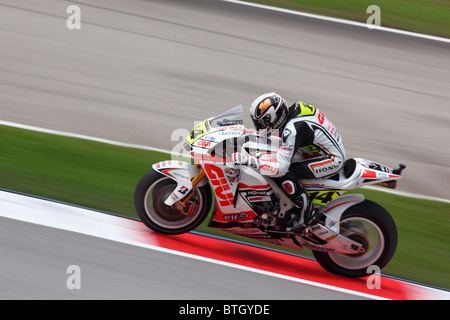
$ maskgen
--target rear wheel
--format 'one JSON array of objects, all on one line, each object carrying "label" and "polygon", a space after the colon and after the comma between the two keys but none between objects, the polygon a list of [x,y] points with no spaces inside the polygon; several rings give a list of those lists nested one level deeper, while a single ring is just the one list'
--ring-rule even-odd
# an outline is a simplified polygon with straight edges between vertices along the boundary
[{"label": "rear wheel", "polygon": [[397,244],[397,229],[394,221],[388,212],[381,206],[369,200],[366,200],[346,210],[341,218],[340,225],[340,233],[345,236],[360,243],[365,250],[361,253],[351,255],[314,251],[313,253],[316,259],[323,268],[332,273],[349,277],[363,277],[369,275],[368,266],[377,266],[380,270],[388,264],[395,252]]},{"label": "rear wheel", "polygon": [[184,233],[194,229],[204,221],[210,211],[211,205],[211,191],[208,184],[202,187],[196,188],[192,197],[188,202],[195,206],[195,210],[189,215],[181,212],[177,209],[171,206],[167,206],[164,202],[176,188],[177,184],[175,181],[153,170],[149,170],[140,180],[135,190],[134,197],[134,203],[137,214],[143,223],[150,229],[159,233],[172,235]]}]

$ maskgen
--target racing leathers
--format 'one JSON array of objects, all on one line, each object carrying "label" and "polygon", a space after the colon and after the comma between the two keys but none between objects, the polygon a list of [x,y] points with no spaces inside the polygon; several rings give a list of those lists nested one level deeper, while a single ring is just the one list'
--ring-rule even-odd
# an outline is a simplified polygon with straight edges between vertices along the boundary
[{"label": "racing leathers", "polygon": [[300,211],[300,214],[294,223],[291,229],[316,224],[319,218],[313,207],[309,198],[299,179],[315,179],[329,177],[339,172],[343,167],[345,160],[345,151],[341,137],[334,126],[319,109],[303,102],[297,102],[289,108],[288,119],[284,127],[280,129],[282,143],[275,158],[268,159],[264,157],[257,158],[249,157],[246,161],[251,167],[256,168],[263,175],[270,176],[282,189]]},{"label": "racing leathers", "polygon": [[325,116],[320,110],[312,106],[302,102],[298,102],[290,107],[289,114],[289,119],[281,132],[282,144],[276,155],[276,160],[265,161],[264,159],[259,159],[260,174],[275,177],[282,177],[291,171],[298,179],[315,179],[328,177],[335,174],[341,170],[345,161],[345,151],[341,137],[335,127]]}]

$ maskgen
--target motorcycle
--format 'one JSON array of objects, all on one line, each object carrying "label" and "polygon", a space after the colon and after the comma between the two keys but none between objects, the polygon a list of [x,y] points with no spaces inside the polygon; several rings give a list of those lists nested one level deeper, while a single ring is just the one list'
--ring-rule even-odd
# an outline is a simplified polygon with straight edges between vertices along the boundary
[{"label": "motorcycle", "polygon": [[346,159],[343,170],[329,178],[301,181],[321,218],[319,223],[296,232],[287,231],[298,210],[276,183],[271,178],[261,175],[251,168],[234,164],[231,158],[232,152],[241,152],[260,157],[274,157],[281,144],[280,137],[247,129],[239,118],[244,114],[240,105],[217,116],[209,118],[197,124],[184,141],[184,147],[190,157],[190,161],[170,160],[155,163],[137,184],[134,196],[135,209],[142,222],[150,229],[161,234],[172,235],[189,232],[199,226],[211,212],[208,227],[299,250],[310,249],[318,263],[327,271],[349,277],[363,277],[368,275],[368,268],[374,265],[381,269],[386,266],[393,256],[397,245],[397,229],[393,218],[383,207],[359,194],[343,194],[348,190],[375,184],[394,189],[405,165],[394,169],[373,161],[361,158]]}]

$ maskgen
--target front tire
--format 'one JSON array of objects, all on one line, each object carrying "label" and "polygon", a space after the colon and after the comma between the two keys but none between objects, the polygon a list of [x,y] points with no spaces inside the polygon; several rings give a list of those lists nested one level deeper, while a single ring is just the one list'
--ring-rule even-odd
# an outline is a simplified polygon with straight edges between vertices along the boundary
[{"label": "front tire", "polygon": [[388,264],[395,252],[398,238],[396,225],[390,214],[382,207],[376,203],[369,200],[366,200],[358,204],[347,209],[341,217],[340,226],[340,233],[363,244],[366,250],[364,253],[355,255],[348,255],[336,253],[313,251],[314,256],[320,265],[326,270],[332,273],[348,277],[363,277],[369,275],[368,266],[377,266],[380,270]]},{"label": "front tire", "polygon": [[204,186],[195,189],[192,201],[196,202],[197,206],[193,214],[189,216],[182,213],[176,209],[164,204],[164,202],[176,187],[177,183],[172,179],[153,170],[149,170],[141,179],[137,185],[135,190],[134,197],[135,210],[139,218],[147,227],[156,232],[169,235],[181,234],[191,231],[200,225],[205,219],[209,213],[212,202],[211,190],[208,184]]}]

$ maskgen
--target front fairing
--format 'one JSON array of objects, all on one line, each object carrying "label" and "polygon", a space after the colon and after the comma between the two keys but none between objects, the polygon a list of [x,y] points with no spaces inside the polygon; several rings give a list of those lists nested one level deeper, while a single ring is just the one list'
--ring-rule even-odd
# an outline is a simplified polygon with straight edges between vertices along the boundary
[{"label": "front fairing", "polygon": [[204,154],[213,149],[220,143],[227,139],[240,137],[244,133],[245,127],[242,118],[243,114],[242,109],[242,105],[239,105],[228,110],[217,116],[212,117],[205,120],[196,125],[186,138],[184,145],[185,149],[194,153]]},{"label": "front fairing", "polygon": [[[242,118],[243,117],[242,104],[228,110],[217,116],[209,118],[197,124],[187,137],[184,143],[184,148],[188,151],[200,154],[211,153],[219,144],[227,143],[231,143],[232,138],[240,138],[244,136],[246,138],[241,140],[239,147],[243,148],[243,151],[252,154],[259,153],[264,155],[275,154],[281,146],[281,139],[277,135],[278,131],[270,132],[263,131],[259,133],[245,128]],[[225,144],[221,147],[225,148]]]}]

